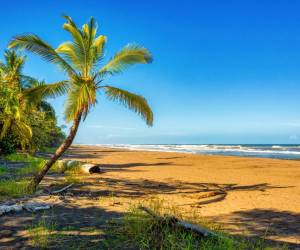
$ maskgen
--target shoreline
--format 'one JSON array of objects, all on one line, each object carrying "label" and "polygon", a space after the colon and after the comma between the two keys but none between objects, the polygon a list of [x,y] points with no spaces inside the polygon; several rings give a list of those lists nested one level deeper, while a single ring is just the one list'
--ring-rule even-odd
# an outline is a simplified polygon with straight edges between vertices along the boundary
[{"label": "shoreline", "polygon": [[[72,144],[73,147],[88,147],[103,148],[115,150],[121,149],[120,150],[136,152],[146,152],[167,153],[184,154],[191,155],[195,155],[211,157],[225,157],[244,158],[249,159],[247,158],[254,159],[263,159],[274,160],[295,161],[300,161],[300,155],[299,158],[291,158],[293,159],[286,158],[264,157],[254,156],[236,155],[216,154],[202,153],[190,152],[170,151],[159,150],[151,149],[132,149],[124,147],[117,147],[109,146],[106,144]],[[160,145],[170,145],[168,144],[157,144]],[[151,144],[144,144],[147,145],[153,145]],[[218,145],[216,144],[211,144],[214,145]],[[137,145],[141,145],[143,144],[139,144]],[[134,145],[136,144],[131,144]]]}]

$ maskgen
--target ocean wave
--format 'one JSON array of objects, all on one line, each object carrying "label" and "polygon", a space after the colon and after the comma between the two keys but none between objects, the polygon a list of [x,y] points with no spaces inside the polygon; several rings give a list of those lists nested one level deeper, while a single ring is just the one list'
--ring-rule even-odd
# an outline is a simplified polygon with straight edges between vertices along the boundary
[{"label": "ocean wave", "polygon": [[212,154],[244,156],[252,156],[274,158],[287,158],[296,159],[300,158],[300,146],[296,145],[232,145],[210,144],[145,144],[97,144],[94,146],[102,146],[114,148],[119,148],[131,150],[143,150],[150,151],[173,152],[191,153],[198,154]]},{"label": "ocean wave", "polygon": [[279,145],[267,146],[262,145],[254,146],[230,145],[197,145],[181,144],[183,145],[171,144],[112,144],[97,144],[97,146],[105,146],[115,148],[123,148],[131,150],[142,150],[155,151],[178,152],[203,153],[216,153],[221,152],[219,153],[234,152],[246,153],[255,154],[253,153],[260,154],[291,154],[300,155],[299,146],[290,147],[292,146],[277,146]]}]

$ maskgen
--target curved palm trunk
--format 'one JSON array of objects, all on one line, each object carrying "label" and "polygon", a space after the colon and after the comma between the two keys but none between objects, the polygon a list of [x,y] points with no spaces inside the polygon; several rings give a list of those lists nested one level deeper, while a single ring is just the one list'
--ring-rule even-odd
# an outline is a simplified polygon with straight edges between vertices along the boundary
[{"label": "curved palm trunk", "polygon": [[35,191],[37,186],[42,180],[46,174],[53,165],[62,155],[70,146],[71,145],[76,134],[81,120],[82,112],[79,112],[73,122],[73,124],[71,128],[70,127],[70,132],[63,143],[59,146],[55,153],[46,163],[41,171],[37,174],[36,174],[32,180],[29,185],[29,189],[32,191]]}]

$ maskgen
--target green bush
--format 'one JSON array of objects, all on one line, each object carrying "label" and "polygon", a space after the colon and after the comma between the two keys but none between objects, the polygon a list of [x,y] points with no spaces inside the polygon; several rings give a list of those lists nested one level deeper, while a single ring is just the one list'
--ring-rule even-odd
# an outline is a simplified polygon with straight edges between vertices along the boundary
[{"label": "green bush", "polygon": [[13,136],[7,135],[9,136],[5,136],[0,142],[0,149],[2,154],[6,155],[11,154],[16,152],[16,147],[15,142],[12,137]]},{"label": "green bush", "polygon": [[[11,154],[6,156],[5,159],[8,161],[17,162],[21,162],[28,163],[23,167],[17,169],[16,173],[22,175],[34,174],[40,171],[44,165],[46,161],[45,159],[37,157],[31,156],[30,154],[24,153],[14,153],[16,154]],[[51,167],[51,172],[60,172],[60,170],[59,165],[60,161],[58,161]]]},{"label": "green bush", "polygon": [[0,166],[0,176],[6,173],[7,173],[7,168],[2,166]]}]

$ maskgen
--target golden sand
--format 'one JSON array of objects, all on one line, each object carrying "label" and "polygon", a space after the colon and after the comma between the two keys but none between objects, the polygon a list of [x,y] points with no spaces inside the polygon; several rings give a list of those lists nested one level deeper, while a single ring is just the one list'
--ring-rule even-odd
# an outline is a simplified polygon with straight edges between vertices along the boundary
[{"label": "golden sand", "polygon": [[179,208],[192,209],[203,216],[216,222],[224,224],[224,227],[233,232],[244,232],[255,235],[262,235],[267,233],[269,239],[289,241],[300,244],[300,161],[222,156],[197,155],[191,154],[142,151],[130,151],[122,149],[116,149],[77,145],[72,147],[69,153],[69,157],[83,161],[102,164],[104,172],[99,179],[107,190],[113,191],[117,199],[130,201],[136,199],[144,200],[155,197],[166,200]]}]

